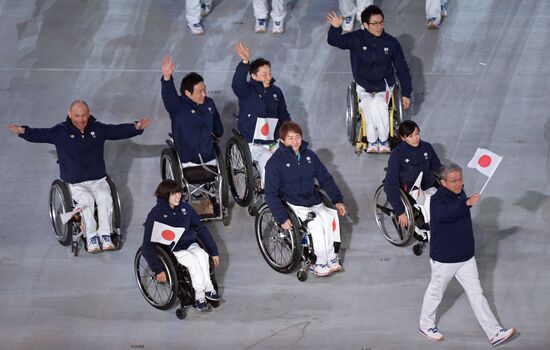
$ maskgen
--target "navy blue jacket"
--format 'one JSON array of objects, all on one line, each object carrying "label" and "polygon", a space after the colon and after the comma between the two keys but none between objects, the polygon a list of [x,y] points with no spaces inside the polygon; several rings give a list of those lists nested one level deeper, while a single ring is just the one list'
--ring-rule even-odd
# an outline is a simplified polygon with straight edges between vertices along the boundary
[{"label": "navy blue jacket", "polygon": [[274,85],[275,80],[273,78],[270,85],[266,90],[261,82],[251,79],[247,82],[247,77],[249,70],[249,64],[245,64],[241,61],[237,67],[232,82],[232,88],[239,101],[238,130],[249,143],[253,143],[253,139],[257,118],[275,118],[279,120],[274,134],[274,140],[256,140],[255,143],[266,144],[270,144],[279,139],[278,130],[280,126],[283,122],[291,119],[287,109],[285,100],[282,91],[278,86]]},{"label": "navy blue jacket", "polygon": [[467,261],[473,257],[475,252],[475,246],[470,209],[466,204],[467,197],[463,190],[460,194],[456,194],[442,186],[437,191],[431,198],[430,211],[430,225],[431,229],[430,250],[430,257],[437,262],[446,263],[454,263]]},{"label": "navy blue jacket", "polygon": [[26,131],[18,136],[28,141],[35,143],[49,143],[55,145],[57,153],[61,179],[71,184],[100,179],[106,176],[106,169],[104,159],[104,144],[106,140],[116,140],[129,138],[141,134],[144,130],[137,130],[134,123],[114,125],[101,123],[91,115],[83,134],[78,130],[67,117],[66,121],[49,128],[31,128],[23,125]]},{"label": "navy blue jacket", "polygon": [[402,50],[401,46],[396,38],[388,34],[384,31],[380,37],[376,37],[366,30],[361,29],[348,33],[342,35],[342,27],[336,28],[331,26],[328,33],[327,41],[329,45],[344,49],[350,50],[350,55],[353,77],[356,82],[368,92],[381,92],[386,90],[385,79],[390,87],[395,84],[395,74],[400,81],[402,95],[406,97],[410,97],[412,92],[412,81],[409,69]]},{"label": "navy blue jacket", "polygon": [[311,150],[307,148],[308,143],[303,141],[300,147],[299,152],[299,159],[290,146],[286,147],[280,142],[279,147],[267,162],[265,172],[265,200],[278,223],[282,224],[289,218],[281,201],[285,201],[291,204],[300,206],[309,207],[316,205],[322,202],[322,197],[315,188],[315,180],[317,180],[320,186],[328,195],[334,204],[343,202],[343,197],[333,178],[316,154]]},{"label": "navy blue jacket", "polygon": [[384,189],[387,195],[389,201],[399,216],[406,211],[400,199],[399,189],[402,188],[406,193],[410,190],[420,173],[423,172],[421,187],[424,190],[434,186],[436,182],[434,175],[441,169],[441,163],[431,144],[421,140],[417,147],[413,147],[402,141],[393,149],[389,157],[386,175],[384,182]]},{"label": "navy blue jacket", "polygon": [[174,252],[186,249],[197,240],[197,236],[205,246],[207,252],[212,256],[219,256],[217,246],[211,234],[201,221],[198,215],[192,207],[184,201],[181,201],[179,205],[172,210],[167,200],[163,199],[157,199],[157,205],[151,209],[144,224],[145,228],[142,247],[143,255],[153,271],[157,274],[163,271],[163,266],[156,252],[155,243],[151,241],[152,230],[155,221],[174,227],[184,227],[185,231],[176,244],[173,250]]},{"label": "navy blue jacket", "polygon": [[205,102],[199,105],[186,96],[179,96],[174,85],[173,76],[167,82],[161,77],[162,87],[161,92],[164,105],[170,116],[172,133],[177,151],[180,158],[181,162],[188,162],[201,163],[199,153],[205,162],[215,159],[215,155],[213,147],[212,133],[218,138],[222,137],[224,129],[217,109],[214,102],[211,98],[206,97]]}]

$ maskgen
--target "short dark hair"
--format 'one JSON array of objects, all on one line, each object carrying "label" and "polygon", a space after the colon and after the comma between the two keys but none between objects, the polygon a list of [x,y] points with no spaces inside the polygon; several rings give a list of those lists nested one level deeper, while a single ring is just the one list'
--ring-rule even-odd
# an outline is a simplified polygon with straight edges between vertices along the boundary
[{"label": "short dark hair", "polygon": [[398,132],[400,137],[407,137],[411,135],[417,127],[420,132],[420,129],[416,123],[414,121],[410,120],[404,120],[399,126]]},{"label": "short dark hair", "polygon": [[176,181],[169,179],[160,182],[155,192],[155,196],[160,199],[163,199],[168,200],[171,194],[179,192],[182,192],[182,188]]},{"label": "short dark hair", "polygon": [[301,135],[299,136],[303,136],[303,132],[302,129],[299,124],[293,121],[285,121],[281,126],[279,129],[279,135],[280,139],[284,141],[289,132],[292,132],[296,133]]},{"label": "short dark hair", "polygon": [[363,10],[361,14],[361,22],[364,23],[370,23],[370,20],[371,16],[376,15],[381,15],[384,20],[384,15],[382,11],[378,6],[374,5],[370,5]]},{"label": "short dark hair", "polygon": [[181,94],[184,95],[184,91],[188,91],[191,95],[193,93],[195,85],[196,85],[204,81],[203,77],[197,73],[195,72],[191,72],[182,79],[180,89]]},{"label": "short dark hair", "polygon": [[252,74],[257,74],[259,68],[265,65],[271,67],[270,61],[267,60],[263,58],[258,58],[256,59],[250,63],[249,73]]}]

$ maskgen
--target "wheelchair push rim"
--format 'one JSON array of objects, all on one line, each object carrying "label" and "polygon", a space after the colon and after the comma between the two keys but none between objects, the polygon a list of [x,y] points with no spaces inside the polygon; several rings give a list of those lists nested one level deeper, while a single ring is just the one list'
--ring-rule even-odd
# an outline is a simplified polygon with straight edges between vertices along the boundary
[{"label": "wheelchair push rim", "polygon": [[374,213],[376,222],[381,233],[386,240],[392,244],[398,246],[405,246],[410,240],[414,231],[414,225],[413,214],[411,206],[405,201],[403,192],[401,190],[401,200],[405,207],[405,213],[407,214],[408,224],[406,228],[402,228],[398,225],[396,213],[388,200],[382,184],[378,188],[375,194],[374,207]]},{"label": "wheelchair push rim", "polygon": [[142,249],[139,248],[135,257],[134,264],[135,278],[141,293],[148,303],[157,309],[166,310],[172,306],[176,300],[179,287],[177,273],[174,264],[168,254],[161,248],[157,246],[157,253],[163,265],[163,268],[166,273],[167,283],[162,283],[157,281],[154,273],[149,266],[142,253]]},{"label": "wheelchair push rim", "polygon": [[53,229],[59,243],[64,246],[70,245],[72,238],[72,225],[75,225],[71,220],[63,225],[61,218],[61,214],[71,211],[73,207],[72,204],[72,198],[68,189],[67,185],[60,180],[55,180],[50,188],[49,201],[49,213]]},{"label": "wheelchair push rim", "polygon": [[298,220],[290,213],[289,217],[293,225],[292,230],[283,230],[277,223],[268,207],[264,204],[260,209],[255,224],[256,239],[262,255],[269,266],[279,273],[291,273],[299,265],[301,253],[300,235],[298,230],[299,224]]},{"label": "wheelchair push rim", "polygon": [[355,146],[360,129],[358,106],[357,94],[356,89],[356,83],[352,81],[348,87],[347,94],[346,122],[346,127],[348,140],[352,146]]}]

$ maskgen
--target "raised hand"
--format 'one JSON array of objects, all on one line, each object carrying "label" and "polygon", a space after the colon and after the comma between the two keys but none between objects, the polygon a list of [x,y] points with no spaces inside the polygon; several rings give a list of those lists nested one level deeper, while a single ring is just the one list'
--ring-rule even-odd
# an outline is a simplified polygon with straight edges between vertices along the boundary
[{"label": "raised hand", "polygon": [[236,44],[235,49],[236,47],[236,52],[241,59],[242,59],[243,63],[247,64],[249,62],[250,54],[250,49],[242,42],[240,41]]},{"label": "raised hand", "polygon": [[25,133],[25,128],[22,127],[18,125],[9,123],[11,124],[9,124],[7,125],[7,129],[12,132],[19,135]]},{"label": "raised hand", "polygon": [[343,19],[343,17],[337,15],[335,11],[331,11],[327,16],[326,18],[328,23],[330,23],[333,27],[338,28],[342,25]]},{"label": "raised hand", "polygon": [[165,56],[162,60],[162,72],[164,80],[168,81],[175,70],[175,64],[170,56]]},{"label": "raised hand", "polygon": [[151,119],[147,117],[144,117],[135,123],[136,130],[143,130],[149,126],[152,122],[152,120]]}]

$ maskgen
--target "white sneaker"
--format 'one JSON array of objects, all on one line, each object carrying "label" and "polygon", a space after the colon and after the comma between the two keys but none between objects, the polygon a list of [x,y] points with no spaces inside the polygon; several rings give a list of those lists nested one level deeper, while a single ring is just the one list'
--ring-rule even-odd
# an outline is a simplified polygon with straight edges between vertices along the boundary
[{"label": "white sneaker", "polygon": [[325,264],[316,264],[314,268],[314,275],[317,277],[323,277],[327,276],[331,274],[331,271],[329,267]]},{"label": "white sneaker", "polygon": [[191,33],[191,34],[196,35],[202,35],[204,34],[204,30],[201,23],[199,21],[198,23],[192,24],[192,25],[188,23],[187,26]]},{"label": "white sneaker", "polygon": [[369,153],[378,153],[378,142],[369,142],[367,146],[366,152]]},{"label": "white sneaker", "polygon": [[275,34],[283,34],[285,30],[284,27],[284,21],[282,20],[278,21],[274,21],[273,24],[272,33]]},{"label": "white sneaker", "polygon": [[255,30],[256,33],[263,33],[267,31],[267,19],[256,19]]},{"label": "white sneaker", "polygon": [[429,18],[427,22],[427,28],[431,30],[438,29],[440,28],[439,21],[438,22],[436,18]]},{"label": "white sneaker", "polygon": [[96,235],[87,238],[87,251],[92,254],[99,253],[101,250],[99,243],[99,237]]},{"label": "white sneaker", "polygon": [[493,347],[499,345],[511,337],[515,334],[515,328],[512,328],[508,329],[502,328],[502,329],[498,331],[496,335],[490,340]]},{"label": "white sneaker", "polygon": [[116,248],[114,244],[113,244],[109,235],[102,235],[100,236],[101,246],[102,250],[115,250]]},{"label": "white sneaker", "polygon": [[428,329],[423,328],[419,328],[419,333],[429,339],[433,341],[440,341],[444,339],[444,337],[442,333],[440,333],[437,327],[432,327],[434,328],[426,328]]},{"label": "white sneaker", "polygon": [[211,10],[211,4],[201,3],[201,17],[207,17]]},{"label": "white sneaker", "polygon": [[329,261],[327,265],[332,273],[337,272],[342,270],[342,266],[340,265],[337,257],[336,257]]},{"label": "white sneaker", "polygon": [[391,149],[389,145],[388,141],[382,141],[384,142],[380,142],[379,145],[378,149],[379,153],[390,153],[391,151]]},{"label": "white sneaker", "polygon": [[342,30],[345,34],[346,33],[353,31],[354,25],[354,20],[353,16],[346,16],[348,17],[344,17],[344,19],[342,23]]}]

